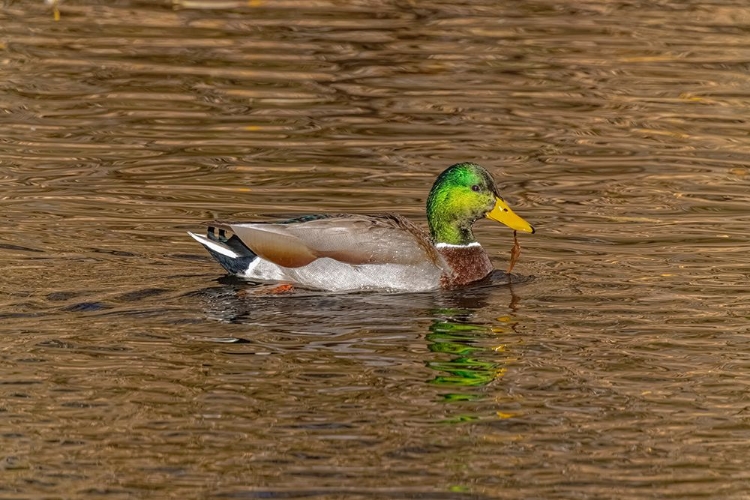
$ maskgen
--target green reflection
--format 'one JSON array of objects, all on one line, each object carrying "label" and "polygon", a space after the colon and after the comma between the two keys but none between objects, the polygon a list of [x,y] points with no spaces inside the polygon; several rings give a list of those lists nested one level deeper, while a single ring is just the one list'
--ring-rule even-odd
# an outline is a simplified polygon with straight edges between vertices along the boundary
[{"label": "green reflection", "polygon": [[501,370],[498,363],[477,360],[477,359],[465,357],[460,357],[444,362],[432,362],[428,364],[430,368],[448,373],[448,375],[441,375],[434,378],[431,382],[439,385],[464,386],[483,386],[495,380]]},{"label": "green reflection", "polygon": [[[432,384],[452,388],[451,392],[441,394],[442,400],[451,402],[479,401],[487,396],[475,389],[484,387],[501,377],[506,369],[507,358],[504,354],[504,345],[488,347],[487,342],[496,339],[498,335],[512,327],[503,325],[490,327],[486,325],[469,322],[470,312],[463,310],[446,309],[437,312],[442,318],[433,321],[426,336],[430,352],[450,355],[449,359],[443,359],[426,362],[428,367],[440,373],[431,380]],[[466,421],[467,416],[460,416],[459,421]]]}]

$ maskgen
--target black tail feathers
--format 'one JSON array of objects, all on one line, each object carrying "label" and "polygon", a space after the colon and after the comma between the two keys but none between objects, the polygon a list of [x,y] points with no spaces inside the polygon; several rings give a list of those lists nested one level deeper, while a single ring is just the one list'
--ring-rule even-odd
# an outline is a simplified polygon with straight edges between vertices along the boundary
[{"label": "black tail feathers", "polygon": [[224,229],[219,228],[217,233],[215,227],[209,227],[207,233],[207,238],[221,245],[230,248],[238,257],[231,257],[220,253],[206,246],[208,251],[220,264],[226,271],[232,274],[243,274],[247,271],[249,266],[258,256],[240,240],[237,236],[233,234],[228,238]]}]

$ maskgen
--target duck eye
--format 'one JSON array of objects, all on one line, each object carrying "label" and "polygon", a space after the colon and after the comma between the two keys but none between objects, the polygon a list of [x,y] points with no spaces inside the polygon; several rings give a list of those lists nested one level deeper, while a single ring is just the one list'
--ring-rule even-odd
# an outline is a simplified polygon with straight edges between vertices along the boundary
[{"label": "duck eye", "polygon": [[471,189],[475,192],[479,192],[481,188],[480,187],[479,185],[472,185]]}]

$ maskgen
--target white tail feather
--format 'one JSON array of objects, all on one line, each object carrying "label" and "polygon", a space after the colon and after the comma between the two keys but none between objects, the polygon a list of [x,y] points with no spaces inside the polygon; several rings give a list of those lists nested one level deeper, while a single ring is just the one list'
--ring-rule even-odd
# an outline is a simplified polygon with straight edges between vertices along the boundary
[{"label": "white tail feather", "polygon": [[241,256],[229,248],[217,242],[211,240],[203,236],[197,235],[193,233],[188,231],[188,234],[197,241],[206,247],[220,254],[230,258],[238,258]]}]

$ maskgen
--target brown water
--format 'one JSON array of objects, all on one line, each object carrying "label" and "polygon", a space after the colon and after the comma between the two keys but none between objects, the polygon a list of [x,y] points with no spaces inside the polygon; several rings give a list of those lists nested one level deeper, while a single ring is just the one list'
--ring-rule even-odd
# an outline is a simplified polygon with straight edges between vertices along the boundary
[{"label": "brown water", "polygon": [[[253,498],[594,499],[695,498],[750,499],[750,237],[750,7],[732,0],[447,2],[305,1],[65,1],[57,23],[43,1],[0,1],[0,221],[0,498]],[[186,233],[212,218],[247,219],[325,211],[397,211],[421,221],[426,193],[437,173],[453,162],[475,160],[492,170],[513,207],[538,228],[537,235],[523,235],[517,285],[413,295],[299,293],[290,297],[248,296]],[[504,270],[513,233],[489,222],[478,224],[477,236]]]}]

